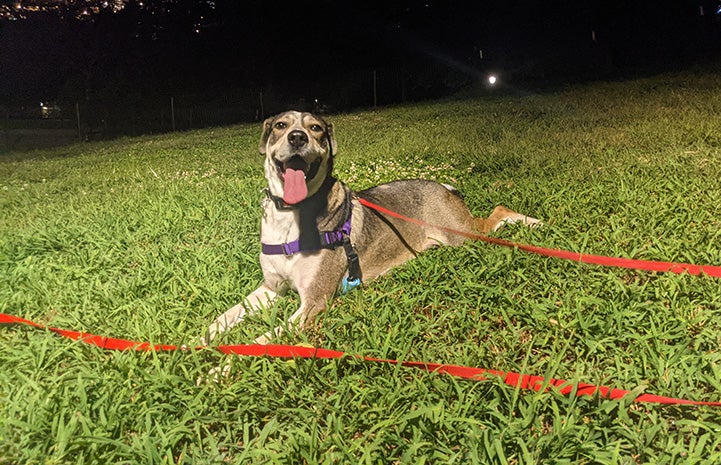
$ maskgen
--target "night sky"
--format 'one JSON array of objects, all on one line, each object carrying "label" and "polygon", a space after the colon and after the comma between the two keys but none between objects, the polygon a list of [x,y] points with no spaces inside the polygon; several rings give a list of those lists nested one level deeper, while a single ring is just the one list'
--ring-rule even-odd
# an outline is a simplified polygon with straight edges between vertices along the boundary
[{"label": "night sky", "polygon": [[[373,70],[376,74],[379,105],[438,97],[478,83],[490,69],[499,71],[506,81],[532,86],[621,77],[678,68],[717,57],[721,46],[721,3],[716,0],[598,0],[382,1],[378,0],[313,2],[217,0],[213,1],[147,0],[140,2],[109,2],[123,7],[114,10],[102,1],[75,2],[56,11],[27,13],[23,19],[0,19],[0,106],[10,108],[38,101],[76,102],[113,108],[125,105],[151,106],[173,95],[186,104],[229,105],[233,102],[256,107],[257,96],[262,92],[268,110],[319,99],[337,110],[369,105]],[[18,12],[17,6],[63,2],[3,2],[4,11]]]}]

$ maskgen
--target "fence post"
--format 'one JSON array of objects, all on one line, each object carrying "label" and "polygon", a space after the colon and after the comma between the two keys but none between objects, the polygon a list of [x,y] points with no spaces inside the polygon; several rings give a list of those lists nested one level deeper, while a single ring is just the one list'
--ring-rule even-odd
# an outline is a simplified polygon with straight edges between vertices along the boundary
[{"label": "fence post", "polygon": [[263,94],[262,89],[259,93],[260,107],[260,119],[261,121],[264,120],[264,107]]},{"label": "fence post", "polygon": [[8,108],[6,111],[6,124],[4,129],[4,133],[5,143],[4,149],[9,150],[10,148],[10,111]]},{"label": "fence post", "polygon": [[79,102],[76,102],[75,108],[76,110],[77,130],[78,138],[79,141],[82,141],[81,120],[80,115],[80,111]]},{"label": "fence post", "polygon": [[377,106],[377,72],[375,69],[373,72],[373,107],[376,108]]},{"label": "fence post", "polygon": [[172,131],[175,132],[176,130],[175,116],[174,105],[174,97],[171,96],[170,100],[171,106],[171,113]]}]

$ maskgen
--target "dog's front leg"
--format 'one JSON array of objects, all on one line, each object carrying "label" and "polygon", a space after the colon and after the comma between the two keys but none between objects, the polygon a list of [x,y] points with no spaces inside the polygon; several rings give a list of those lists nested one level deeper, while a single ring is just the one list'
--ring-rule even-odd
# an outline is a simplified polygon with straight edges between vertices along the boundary
[{"label": "dog's front leg", "polygon": [[289,281],[295,284],[291,287],[297,291],[300,301],[300,306],[287,320],[285,324],[277,327],[255,340],[259,344],[266,344],[286,331],[293,329],[299,329],[314,320],[317,314],[325,310],[329,301],[337,292],[342,279],[347,269],[347,262],[343,248],[338,248],[334,250],[324,250],[318,254],[306,256],[301,264],[293,268]]},{"label": "dog's front leg", "polygon": [[280,336],[284,331],[289,330],[296,326],[298,320],[304,321],[305,319],[302,317],[307,313],[307,309],[302,304],[299,309],[295,312],[291,316],[286,322],[286,326],[279,326],[259,337],[254,340],[255,344],[268,344],[272,339]]},{"label": "dog's front leg", "polygon": [[[238,323],[242,322],[246,316],[254,314],[259,310],[268,306],[275,300],[278,294],[264,283],[258,288],[246,297],[244,301],[232,307],[215,320],[208,328],[208,343],[212,342],[217,335],[228,330]],[[205,338],[202,338],[202,344],[206,344]]]},{"label": "dog's front leg", "polygon": [[[307,323],[312,323],[318,314],[326,309],[328,302],[336,292],[343,272],[343,266],[339,265],[343,261],[336,261],[326,262],[322,268],[326,273],[326,279],[315,279],[311,280],[308,286],[299,288],[298,291],[301,303],[299,307],[287,320],[283,326],[279,326],[268,332],[254,341],[259,344],[267,344],[274,338],[280,336],[283,332],[303,328]],[[329,278],[335,274],[338,278],[337,279]]]},{"label": "dog's front leg", "polygon": [[[264,283],[258,288],[250,294],[240,303],[232,307],[215,320],[208,328],[208,338],[201,338],[201,344],[206,345],[219,334],[230,329],[236,324],[242,322],[245,317],[254,313],[266,307],[274,301],[278,294]],[[198,378],[197,383],[199,385],[204,382],[209,381],[219,382],[219,376],[227,377],[230,372],[230,360],[223,366],[218,366],[209,371],[207,376]]]}]

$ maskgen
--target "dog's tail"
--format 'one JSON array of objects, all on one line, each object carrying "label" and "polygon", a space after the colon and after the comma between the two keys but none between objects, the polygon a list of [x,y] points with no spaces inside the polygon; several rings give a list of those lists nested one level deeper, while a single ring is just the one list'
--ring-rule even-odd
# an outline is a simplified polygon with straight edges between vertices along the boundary
[{"label": "dog's tail", "polygon": [[443,183],[440,184],[448,190],[448,191],[456,196],[461,199],[463,199],[463,196],[459,190],[458,190],[453,186],[449,184]]}]

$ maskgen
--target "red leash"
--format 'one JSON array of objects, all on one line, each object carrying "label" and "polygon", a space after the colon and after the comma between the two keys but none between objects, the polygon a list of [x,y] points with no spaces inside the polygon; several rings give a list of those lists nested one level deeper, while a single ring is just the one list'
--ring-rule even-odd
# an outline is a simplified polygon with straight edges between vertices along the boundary
[{"label": "red leash", "polygon": [[[680,273],[687,272],[693,275],[705,274],[712,277],[721,277],[721,266],[697,265],[632,259],[582,254],[575,252],[526,245],[434,225],[402,215],[361,198],[360,204],[384,214],[406,221],[427,227],[431,227],[471,239],[508,247],[513,247],[527,252],[585,263],[651,271]],[[365,361],[418,368],[430,372],[444,373],[465,379],[480,380],[497,377],[511,387],[538,391],[547,390],[553,385],[562,395],[590,396],[597,395],[602,398],[619,399],[629,395],[631,391],[584,383],[574,383],[560,379],[546,379],[540,376],[455,365],[410,361],[403,361],[354,356]],[[21,324],[49,330],[64,337],[109,350],[174,351],[186,348],[170,345],[153,345],[149,343],[99,336],[87,333],[48,327],[22,318],[0,313],[0,324]],[[327,359],[338,359],[349,356],[342,352],[320,348],[280,345],[254,345],[217,346],[217,350],[226,354],[288,358]],[[651,394],[643,394],[633,399],[634,402],[647,402],[672,405],[701,405],[721,407],[721,402],[694,401],[678,398],[659,396]],[[207,347],[195,347],[197,351]]]},{"label": "red leash", "polygon": [[479,240],[496,245],[514,248],[539,255],[558,258],[591,264],[649,271],[680,273],[687,272],[692,275],[706,274],[711,277],[721,277],[721,266],[707,265],[700,265],[655,261],[641,260],[595,255],[589,255],[557,249],[552,249],[516,243],[505,240],[472,233],[465,232],[431,224],[423,221],[405,216],[388,209],[360,197],[359,201],[362,205],[379,212],[405,221],[426,227],[430,227],[474,240]]},{"label": "red leash", "polygon": [[[549,390],[551,386],[556,387],[561,394],[568,396],[597,396],[610,399],[620,399],[630,394],[631,391],[584,383],[574,383],[561,379],[547,379],[543,377],[518,373],[455,365],[410,361],[402,361],[359,356],[353,357],[370,362],[411,367],[431,372],[445,373],[460,378],[475,380],[485,380],[496,377],[513,388],[530,389],[537,392]],[[171,345],[152,345],[147,342],[139,342],[100,336],[82,332],[61,329],[45,326],[16,316],[0,313],[0,324],[14,324],[27,325],[51,331],[64,337],[109,350],[164,351],[186,350],[185,348]],[[264,345],[252,344],[219,346],[215,348],[222,353],[257,357],[264,356],[278,358],[331,359],[339,359],[350,356],[346,353],[327,349],[282,345]],[[671,405],[699,405],[721,407],[721,402],[695,401],[678,398],[659,396],[651,394],[642,394],[633,399],[634,402],[641,402]],[[193,348],[197,350],[210,348],[204,346]]]}]

